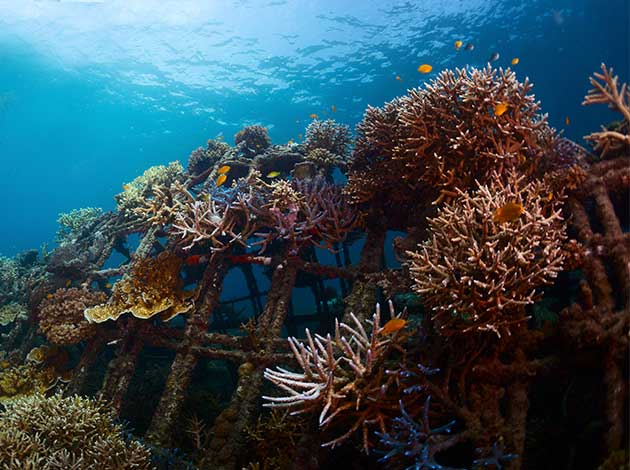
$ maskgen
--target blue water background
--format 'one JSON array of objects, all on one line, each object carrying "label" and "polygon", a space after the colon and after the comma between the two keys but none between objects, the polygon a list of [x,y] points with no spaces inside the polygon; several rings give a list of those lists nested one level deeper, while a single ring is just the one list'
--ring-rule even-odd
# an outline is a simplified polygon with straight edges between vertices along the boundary
[{"label": "blue water background", "polygon": [[[499,0],[451,1],[263,1],[233,2],[103,1],[0,1],[0,254],[9,255],[54,240],[57,213],[88,206],[114,209],[113,195],[148,167],[178,159],[185,164],[190,151],[221,134],[229,141],[242,126],[257,123],[267,126],[274,143],[283,143],[303,132],[312,112],[355,126],[367,105],[379,105],[430,78],[445,67],[484,66],[493,50],[502,54],[496,65],[507,66],[513,57],[521,58],[516,68],[519,78],[529,77],[552,125],[576,140],[616,117],[602,106],[585,108],[579,104],[589,87],[588,76],[603,62],[615,67],[624,82],[628,80],[628,1],[503,1]],[[475,44],[474,52],[454,51],[453,42],[458,39]],[[423,77],[416,70],[420,63],[433,64],[434,72]],[[567,115],[572,124],[563,124]]]}]

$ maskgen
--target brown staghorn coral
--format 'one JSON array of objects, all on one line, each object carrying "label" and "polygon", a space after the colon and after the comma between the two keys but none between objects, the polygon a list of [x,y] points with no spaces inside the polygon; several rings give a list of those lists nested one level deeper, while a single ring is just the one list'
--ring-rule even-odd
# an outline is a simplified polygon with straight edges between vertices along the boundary
[{"label": "brown staghorn coral", "polygon": [[[537,288],[552,281],[562,269],[564,258],[565,223],[560,213],[558,195],[551,195],[544,183],[535,181],[524,185],[524,177],[511,174],[508,183],[502,183],[496,174],[493,185],[480,185],[472,195],[460,191],[458,200],[443,207],[435,218],[429,219],[431,237],[419,246],[417,252],[408,251],[410,273],[415,283],[414,290],[422,296],[423,303],[432,310],[438,329],[444,333],[479,331],[492,331],[498,335],[509,331],[510,326],[526,320],[524,308],[538,297]],[[521,205],[523,213],[515,220],[502,221],[496,219],[497,210],[513,203]]]},{"label": "brown staghorn coral", "polygon": [[136,441],[125,442],[122,425],[114,424],[114,417],[105,403],[76,396],[65,398],[58,394],[47,398],[39,393],[29,397],[24,397],[5,405],[5,410],[0,413],[0,466],[4,468],[52,470],[57,469],[86,469],[139,470],[152,468],[149,450]]},{"label": "brown staghorn coral", "polygon": [[339,123],[331,119],[322,121],[320,120],[315,120],[310,123],[306,129],[303,147],[306,154],[316,149],[322,149],[327,150],[333,154],[343,157],[347,156],[351,140],[349,127]]},{"label": "brown staghorn coral", "polygon": [[217,140],[209,139],[206,148],[199,147],[190,154],[187,166],[188,173],[191,175],[199,175],[207,171],[224,157],[231,149],[227,143]]},{"label": "brown staghorn coral", "polygon": [[156,258],[146,258],[135,263],[128,274],[114,285],[112,296],[107,303],[88,308],[84,312],[85,318],[91,322],[99,323],[109,320],[116,320],[125,313],[129,313],[138,318],[147,319],[159,314],[162,320],[166,321],[179,314],[188,312],[193,306],[192,301],[182,289],[183,282],[179,276],[182,260],[174,254],[163,252]]},{"label": "brown staghorn coral", "polygon": [[[403,156],[406,166],[405,172],[400,175],[409,185],[418,181],[436,187],[440,192],[439,201],[456,197],[457,189],[466,190],[476,181],[486,181],[494,171],[500,175],[511,168],[530,171],[534,170],[553,143],[554,132],[547,124],[545,115],[540,115],[540,105],[530,93],[532,86],[527,79],[522,83],[518,81],[514,72],[509,69],[494,69],[490,65],[483,69],[467,68],[443,71],[424,88],[412,89],[403,104],[399,119],[405,128],[406,140],[400,143],[407,149]],[[496,115],[493,108],[500,104],[508,105],[504,114]]]},{"label": "brown staghorn coral", "polygon": [[590,82],[593,87],[584,98],[583,105],[602,104],[607,104],[609,108],[620,113],[623,117],[623,121],[616,130],[606,129],[586,135],[585,139],[594,143],[595,149],[603,158],[613,155],[630,155],[630,89],[625,82],[619,86],[618,76],[614,75],[612,67],[608,68],[602,62],[601,67],[602,73],[596,73],[590,78]]},{"label": "brown staghorn coral", "polygon": [[94,292],[84,288],[80,289],[74,288],[66,289],[62,288],[58,290],[48,298],[43,300],[39,306],[38,318],[40,330],[52,344],[67,345],[76,344],[93,336],[96,332],[96,326],[85,320],[84,315],[84,309],[106,302],[107,296],[102,292]]},{"label": "brown staghorn coral", "polygon": [[346,159],[340,155],[335,154],[327,149],[317,148],[317,149],[310,150],[305,159],[307,162],[311,162],[320,170],[321,174],[327,176],[331,175],[334,168],[345,168],[346,164]]},{"label": "brown staghorn coral", "polygon": [[261,153],[270,146],[271,141],[268,135],[267,128],[259,125],[252,125],[244,128],[234,135],[234,139],[235,145],[240,147],[243,154],[247,157],[253,157]]},{"label": "brown staghorn coral", "polygon": [[[385,394],[393,380],[385,374],[384,361],[403,336],[399,331],[393,335],[385,333],[380,326],[380,308],[378,304],[371,320],[360,322],[354,314],[350,314],[351,324],[336,322],[334,337],[313,335],[306,329],[306,343],[289,336],[289,344],[302,371],[298,373],[281,368],[265,370],[264,377],[287,393],[281,397],[264,396],[268,407],[288,407],[296,409],[293,413],[319,412],[318,422],[321,428],[344,429],[344,433],[323,445],[333,447],[348,439],[355,431],[362,429],[363,447],[367,453],[372,446],[370,427],[377,427],[381,432],[385,432],[388,416],[395,415],[398,409],[398,396]],[[392,318],[399,318],[390,302],[390,313]]]}]

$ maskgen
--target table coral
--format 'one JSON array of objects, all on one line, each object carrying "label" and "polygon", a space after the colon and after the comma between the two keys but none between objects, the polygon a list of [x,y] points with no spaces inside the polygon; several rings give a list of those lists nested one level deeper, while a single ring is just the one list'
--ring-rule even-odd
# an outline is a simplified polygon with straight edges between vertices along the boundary
[{"label": "table coral", "polygon": [[90,322],[100,323],[109,320],[116,320],[125,313],[129,313],[138,318],[147,319],[159,314],[161,319],[166,321],[179,314],[188,312],[193,306],[192,300],[188,298],[182,288],[183,283],[179,275],[182,263],[181,257],[163,251],[157,258],[146,258],[134,264],[128,274],[114,285],[112,296],[107,303],[85,309],[84,316]]},{"label": "table coral", "polygon": [[41,302],[38,313],[39,329],[51,343],[62,345],[71,345],[87,339],[95,334],[97,327],[84,319],[84,309],[106,302],[107,296],[102,292],[94,292],[84,288],[80,289],[75,288],[65,289],[57,289],[54,294]]},{"label": "table coral", "polygon": [[151,468],[150,451],[136,441],[126,441],[123,436],[123,426],[114,422],[114,416],[105,403],[86,398],[75,396],[63,398],[59,393],[47,398],[39,393],[28,397],[23,397],[5,405],[5,410],[0,413],[0,465],[4,468],[36,469],[49,470],[64,468],[99,468],[117,470],[147,470]]},{"label": "table coral", "polygon": [[[431,308],[440,331],[446,333],[490,330],[499,336],[513,325],[527,320],[523,309],[538,297],[537,289],[542,285],[551,283],[562,269],[564,258],[565,223],[560,213],[558,197],[549,198],[549,190],[542,182],[536,181],[525,184],[524,177],[512,174],[508,183],[502,183],[496,174],[491,185],[480,185],[472,195],[459,191],[459,199],[443,207],[435,218],[429,220],[431,236],[414,251],[408,251],[410,272],[415,284],[414,290],[421,295],[426,306]],[[521,204],[523,214],[514,221],[498,221],[495,216],[497,210],[511,203]]]}]

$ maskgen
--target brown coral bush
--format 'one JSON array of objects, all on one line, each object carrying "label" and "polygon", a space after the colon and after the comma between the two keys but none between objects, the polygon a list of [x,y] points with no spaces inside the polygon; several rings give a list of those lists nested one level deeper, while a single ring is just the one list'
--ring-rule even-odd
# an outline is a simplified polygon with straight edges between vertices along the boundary
[{"label": "brown coral bush", "polygon": [[86,320],[83,313],[85,309],[97,305],[106,301],[107,297],[103,292],[94,292],[84,288],[80,289],[74,288],[66,289],[62,288],[57,290],[51,297],[43,300],[39,307],[39,329],[51,343],[62,345],[69,345],[78,343],[94,335],[97,328]]},{"label": "brown coral bush", "polygon": [[348,154],[348,150],[351,142],[349,127],[339,123],[331,119],[327,120],[315,120],[309,124],[306,129],[305,138],[303,146],[306,154],[316,149],[322,149],[327,150],[333,154],[344,157]]},{"label": "brown coral bush", "polygon": [[[431,237],[419,246],[416,252],[408,251],[410,272],[415,284],[414,289],[422,298],[425,305],[431,309],[439,330],[446,334],[458,332],[492,331],[499,335],[509,331],[510,325],[517,324],[526,319],[525,306],[534,302],[539,294],[538,287],[552,282],[562,268],[564,259],[565,222],[560,213],[558,196],[551,194],[544,183],[537,181],[524,184],[524,176],[511,175],[508,183],[502,183],[498,178],[491,185],[480,185],[474,193],[459,192],[459,199],[441,208],[435,218],[429,220]],[[524,211],[515,221],[496,220],[495,213],[510,202],[522,205]]]}]

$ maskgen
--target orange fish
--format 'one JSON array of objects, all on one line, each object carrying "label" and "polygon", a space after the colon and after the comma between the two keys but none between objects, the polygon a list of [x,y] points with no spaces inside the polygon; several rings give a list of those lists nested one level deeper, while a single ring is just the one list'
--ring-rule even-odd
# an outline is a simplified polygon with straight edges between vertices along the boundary
[{"label": "orange fish", "polygon": [[454,44],[455,49],[458,50],[462,47],[463,43],[461,40],[456,40]]},{"label": "orange fish", "polygon": [[427,64],[423,64],[418,67],[418,72],[425,74],[431,72],[433,67],[431,65]]},{"label": "orange fish", "polygon": [[380,334],[391,334],[399,331],[406,325],[407,321],[401,318],[392,318],[384,325],[380,331]]},{"label": "orange fish", "polygon": [[402,78],[401,77],[397,75],[395,78],[397,81],[402,81]]},{"label": "orange fish", "polygon": [[318,115],[314,113],[312,113],[308,116],[312,119],[318,119]]},{"label": "orange fish", "polygon": [[225,166],[220,167],[217,172],[219,175],[223,175],[229,172],[231,168],[227,165],[223,165]]},{"label": "orange fish", "polygon": [[50,294],[47,294],[46,298],[50,300],[51,299],[53,298],[53,294],[49,293]]},{"label": "orange fish", "polygon": [[331,105],[331,109],[333,113],[336,113],[337,109],[335,105]]},{"label": "orange fish", "polygon": [[570,120],[568,116],[566,116],[565,119],[565,125],[568,125],[566,126],[570,125]]},{"label": "orange fish", "polygon": [[106,283],[104,287],[107,289],[111,289],[112,288],[112,284],[110,283]]},{"label": "orange fish", "polygon": [[517,65],[520,61],[521,60],[517,57],[516,57],[512,59],[511,62],[512,65]]},{"label": "orange fish", "polygon": [[507,110],[508,108],[508,104],[504,102],[502,102],[494,106],[494,115],[496,116],[500,116],[504,114]]},{"label": "orange fish", "polygon": [[507,222],[513,222],[517,220],[524,212],[524,207],[518,203],[510,202],[499,208],[494,211],[493,222],[501,224]]},{"label": "orange fish", "polygon": [[227,175],[223,174],[222,174],[217,178],[216,182],[216,186],[219,187],[224,184],[227,179]]},{"label": "orange fish", "polygon": [[553,197],[553,193],[551,191],[547,196],[547,200],[550,201],[552,201]]},{"label": "orange fish", "polygon": [[202,264],[207,262],[208,261],[208,257],[204,255],[195,254],[197,255],[192,255],[186,258],[184,262],[185,262],[185,264],[190,266]]}]

